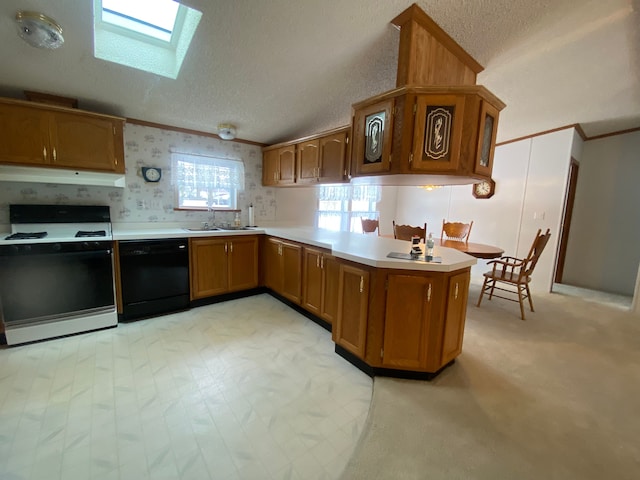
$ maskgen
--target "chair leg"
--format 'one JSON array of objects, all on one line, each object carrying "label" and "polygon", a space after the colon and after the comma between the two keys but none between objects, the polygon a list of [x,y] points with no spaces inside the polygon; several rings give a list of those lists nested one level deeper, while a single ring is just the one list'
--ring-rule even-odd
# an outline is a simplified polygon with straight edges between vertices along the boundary
[{"label": "chair leg", "polygon": [[489,300],[491,300],[494,293],[494,292],[496,281],[497,280],[493,279],[492,280],[491,288],[489,296]]},{"label": "chair leg", "polygon": [[517,288],[518,298],[520,307],[521,315],[521,319],[525,321],[524,305],[522,295],[522,286],[518,285]]},{"label": "chair leg", "polygon": [[524,286],[526,286],[526,290],[528,298],[531,311],[534,312],[534,309],[528,283]]},{"label": "chair leg", "polygon": [[483,296],[488,279],[489,278],[485,277],[481,290],[478,302],[477,303],[477,307],[479,307]]}]

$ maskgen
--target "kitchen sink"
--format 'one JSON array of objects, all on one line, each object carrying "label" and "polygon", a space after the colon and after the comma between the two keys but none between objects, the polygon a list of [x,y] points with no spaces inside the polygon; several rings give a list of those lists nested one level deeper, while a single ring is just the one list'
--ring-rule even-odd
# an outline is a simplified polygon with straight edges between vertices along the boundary
[{"label": "kitchen sink", "polygon": [[227,227],[222,227],[218,228],[221,230],[253,230],[253,228],[252,227],[240,226],[231,226]]},{"label": "kitchen sink", "polygon": [[213,231],[217,231],[221,230],[220,228],[216,227],[209,227],[205,228],[199,227],[195,227],[197,228],[186,228],[183,230],[199,232]]}]

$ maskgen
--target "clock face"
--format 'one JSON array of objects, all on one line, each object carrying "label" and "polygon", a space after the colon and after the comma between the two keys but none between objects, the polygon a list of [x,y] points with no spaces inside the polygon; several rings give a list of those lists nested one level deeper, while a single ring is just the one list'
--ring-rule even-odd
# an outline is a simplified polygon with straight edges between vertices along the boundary
[{"label": "clock face", "polygon": [[489,198],[494,195],[495,187],[495,182],[492,180],[486,180],[474,185],[473,188],[473,193],[476,198]]},{"label": "clock face", "polygon": [[157,182],[160,180],[161,176],[161,171],[159,168],[153,167],[142,167],[142,174],[144,179],[148,182]]}]

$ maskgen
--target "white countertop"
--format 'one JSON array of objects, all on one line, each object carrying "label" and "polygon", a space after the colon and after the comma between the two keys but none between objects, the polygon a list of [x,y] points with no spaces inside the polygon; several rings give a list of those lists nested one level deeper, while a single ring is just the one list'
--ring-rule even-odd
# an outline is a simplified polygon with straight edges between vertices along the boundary
[{"label": "white countertop", "polygon": [[[333,255],[339,258],[374,267],[413,270],[448,272],[472,266],[477,263],[476,258],[454,249],[436,246],[433,255],[442,259],[441,263],[388,258],[387,254],[391,252],[409,253],[411,242],[370,235],[332,231],[310,227],[283,227],[277,226],[257,227],[250,230],[220,230],[194,231],[184,228],[163,225],[154,229],[152,224],[137,225],[133,224],[113,224],[113,240],[136,240],[174,238],[265,234],[330,250]],[[0,240],[0,244],[29,243],[45,243],[46,239],[32,240],[12,241]],[[0,238],[4,239],[8,234],[0,234]]]},{"label": "white countertop", "polygon": [[447,272],[469,267],[477,263],[476,258],[454,249],[436,246],[434,250],[434,256],[443,258],[441,263],[387,258],[387,254],[391,252],[409,253],[411,242],[375,236],[343,232],[337,232],[311,227],[283,227],[275,226],[257,227],[251,230],[235,230],[193,231],[184,228],[150,229],[145,228],[131,229],[113,224],[113,240],[126,240],[160,238],[198,237],[265,234],[330,250],[336,257],[379,268],[388,268]]}]

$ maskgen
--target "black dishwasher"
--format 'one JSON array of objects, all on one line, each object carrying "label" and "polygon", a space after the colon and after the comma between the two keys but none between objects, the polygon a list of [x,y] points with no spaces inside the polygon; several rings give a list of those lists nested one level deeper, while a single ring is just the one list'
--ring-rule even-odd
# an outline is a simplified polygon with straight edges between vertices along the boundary
[{"label": "black dishwasher", "polygon": [[120,320],[127,321],[182,310],[189,308],[189,263],[188,240],[184,238],[137,241],[119,241],[119,253],[122,293],[123,313],[119,316]]}]

